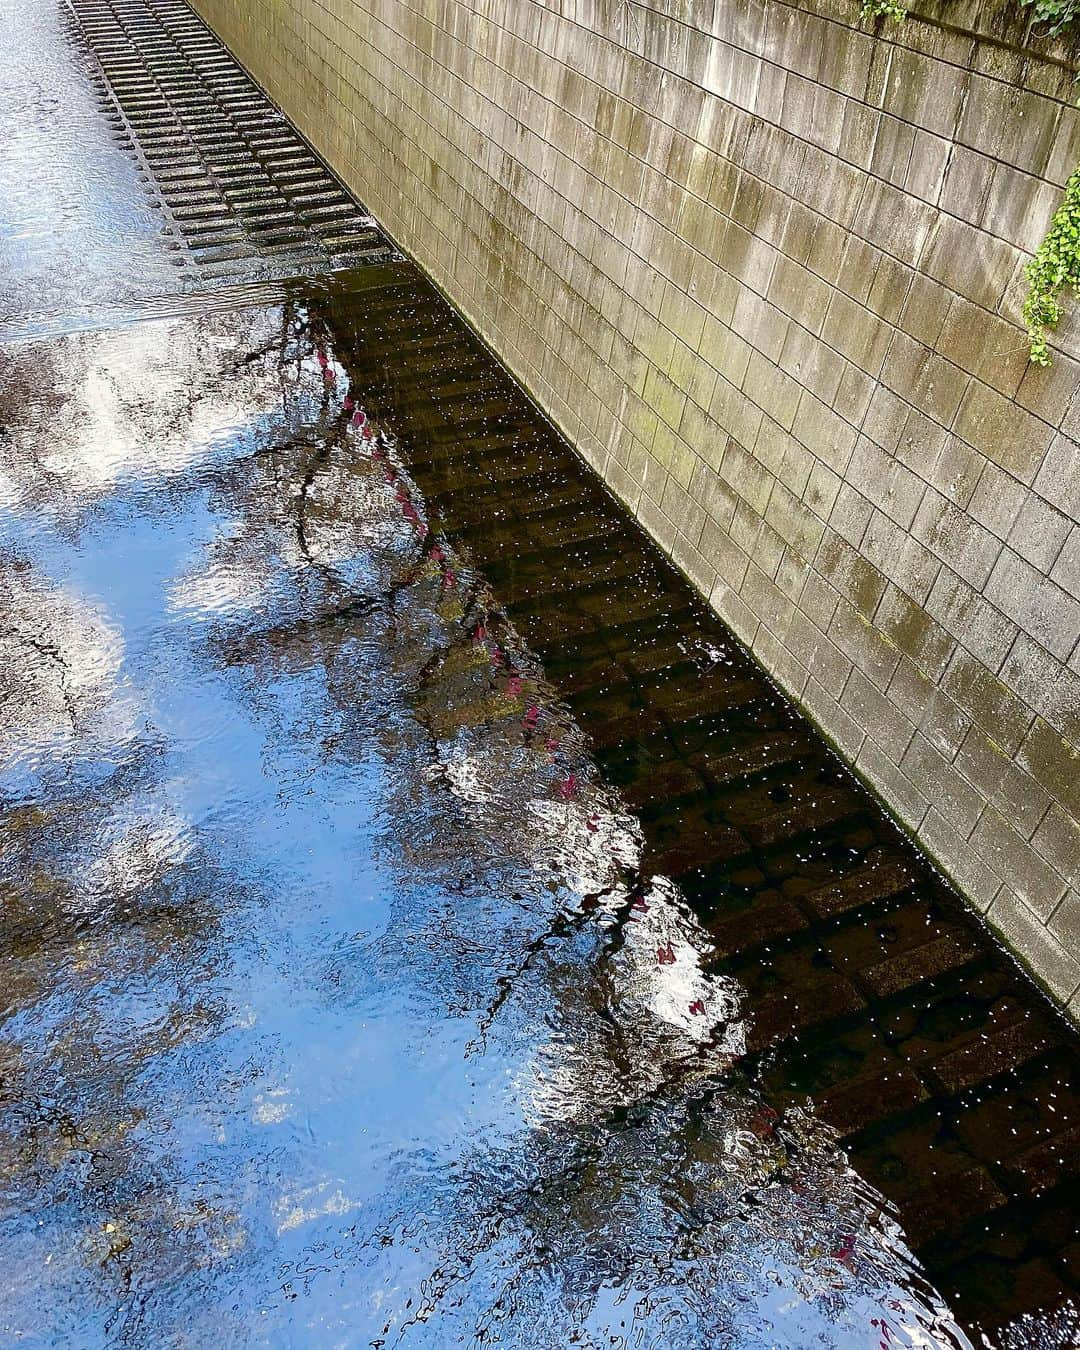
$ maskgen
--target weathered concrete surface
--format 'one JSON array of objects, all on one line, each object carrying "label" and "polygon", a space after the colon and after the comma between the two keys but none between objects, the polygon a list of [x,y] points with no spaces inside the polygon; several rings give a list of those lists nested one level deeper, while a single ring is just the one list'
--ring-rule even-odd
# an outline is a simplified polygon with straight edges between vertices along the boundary
[{"label": "weathered concrete surface", "polygon": [[1079,326],[1064,327],[1050,371],[1029,368],[1019,316],[1024,266],[1080,153],[1070,53],[1048,44],[1023,50],[1013,6],[930,6],[899,28],[860,31],[855,0],[653,0],[517,0],[196,0],[197,7],[403,245],[415,255],[736,631],[1062,1001],[1080,1011],[1080,722]]}]

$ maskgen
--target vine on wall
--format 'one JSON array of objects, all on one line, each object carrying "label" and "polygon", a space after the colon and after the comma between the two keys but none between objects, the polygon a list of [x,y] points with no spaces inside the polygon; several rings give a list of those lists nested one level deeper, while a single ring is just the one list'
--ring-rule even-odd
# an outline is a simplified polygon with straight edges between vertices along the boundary
[{"label": "vine on wall", "polygon": [[901,23],[907,16],[907,10],[896,0],[863,0],[861,15],[864,20],[875,20],[879,18],[886,18],[895,23]]},{"label": "vine on wall", "polygon": [[1020,0],[1021,5],[1033,9],[1032,22],[1036,25],[1045,25],[1045,33],[1050,36],[1057,36],[1080,29],[1080,0]]},{"label": "vine on wall", "polygon": [[863,18],[871,20],[876,19],[890,19],[895,23],[902,23],[907,17],[907,10],[896,0],[863,0]]},{"label": "vine on wall", "polygon": [[[1080,292],[1080,170],[1079,166],[1067,181],[1062,201],[1051,220],[1047,233],[1027,268],[1029,290],[1022,307],[1022,316],[1027,329],[1031,363],[1049,367],[1048,333],[1055,328],[1061,317],[1060,297],[1066,289]],[[1032,11],[1032,25],[1040,27],[1047,36],[1080,35],[1080,0],[1019,0],[1020,5]],[[863,0],[861,16],[866,22],[885,18],[898,24],[908,16],[900,0]]]},{"label": "vine on wall", "polygon": [[1034,257],[1027,267],[1029,289],[1022,311],[1030,342],[1030,360],[1041,367],[1051,363],[1047,345],[1047,335],[1058,323],[1061,313],[1059,298],[1066,288],[1080,289],[1080,166],[1068,180],[1062,201],[1052,219],[1048,230]]}]

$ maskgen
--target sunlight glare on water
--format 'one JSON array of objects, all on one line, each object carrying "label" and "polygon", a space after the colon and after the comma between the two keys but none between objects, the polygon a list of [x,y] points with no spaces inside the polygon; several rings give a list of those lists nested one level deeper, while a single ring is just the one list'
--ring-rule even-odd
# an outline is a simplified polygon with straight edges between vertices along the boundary
[{"label": "sunlight glare on water", "polygon": [[[1076,1298],[1077,1040],[437,295],[349,199],[181,5],[126,0],[95,31],[101,61],[146,63],[125,97],[135,110],[154,61],[186,67],[160,129],[208,69],[229,98],[190,114],[183,148],[239,243],[213,276],[191,215],[181,230],[136,155],[67,8],[47,0],[0,2],[0,1256],[0,1342],[25,1346],[649,1347],[999,1347],[1062,1350],[1080,1343]],[[242,146],[247,186],[217,180],[225,145]],[[239,129],[226,105],[253,107],[258,136]],[[374,265],[330,275],[344,256]]]},{"label": "sunlight glare on water", "polygon": [[0,842],[5,894],[5,1263],[12,1285],[4,1331],[24,1344],[455,1344],[774,1345],[781,1325],[788,1343],[877,1346],[883,1321],[896,1344],[967,1344],[911,1260],[890,1207],[850,1170],[830,1131],[802,1106],[778,1114],[736,1071],[746,1046],[741,988],[708,969],[709,940],[675,884],[643,870],[641,825],[596,769],[581,730],[467,553],[442,532],[395,442],[393,423],[369,421],[302,305],[26,344],[5,354],[2,458],[6,692]]}]

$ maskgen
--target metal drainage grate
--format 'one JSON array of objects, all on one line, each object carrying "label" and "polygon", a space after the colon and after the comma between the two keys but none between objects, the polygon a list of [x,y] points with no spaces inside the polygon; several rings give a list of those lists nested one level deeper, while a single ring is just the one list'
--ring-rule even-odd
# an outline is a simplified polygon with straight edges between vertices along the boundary
[{"label": "metal drainage grate", "polygon": [[289,258],[299,267],[345,266],[397,256],[374,222],[183,0],[69,0],[70,8],[103,76],[102,89],[123,120],[113,126],[128,133],[191,260],[216,273],[235,271],[237,264],[248,258]]}]

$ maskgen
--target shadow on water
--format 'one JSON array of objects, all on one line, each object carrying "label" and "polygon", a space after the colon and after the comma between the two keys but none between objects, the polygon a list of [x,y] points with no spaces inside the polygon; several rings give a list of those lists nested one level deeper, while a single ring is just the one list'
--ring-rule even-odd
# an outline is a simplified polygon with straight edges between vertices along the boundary
[{"label": "shadow on water", "polygon": [[0,585],[5,603],[0,749],[3,1006],[0,1240],[10,1287],[0,1326],[20,1344],[686,1346],[1070,1345],[1075,1337],[1075,1040],[438,298],[407,266],[299,288],[285,303],[40,341],[0,351]]}]

